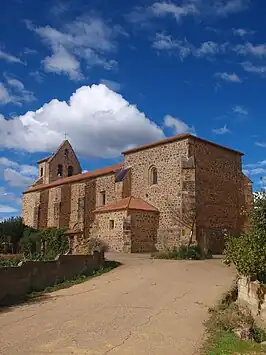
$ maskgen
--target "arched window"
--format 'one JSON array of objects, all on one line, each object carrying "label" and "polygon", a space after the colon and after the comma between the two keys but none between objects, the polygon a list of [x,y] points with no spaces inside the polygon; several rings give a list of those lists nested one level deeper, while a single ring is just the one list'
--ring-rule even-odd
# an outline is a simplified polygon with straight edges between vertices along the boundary
[{"label": "arched window", "polygon": [[73,174],[73,166],[68,166],[68,176],[72,176]]},{"label": "arched window", "polygon": [[149,170],[149,183],[150,185],[154,185],[158,183],[158,176],[156,167],[152,166]]},{"label": "arched window", "polygon": [[43,166],[40,170],[40,175],[42,178],[43,174]]},{"label": "arched window", "polygon": [[57,172],[57,176],[62,177],[63,175],[63,165],[62,164],[58,164]]},{"label": "arched window", "polygon": [[69,153],[68,149],[65,149],[64,154],[67,159],[69,154]]}]

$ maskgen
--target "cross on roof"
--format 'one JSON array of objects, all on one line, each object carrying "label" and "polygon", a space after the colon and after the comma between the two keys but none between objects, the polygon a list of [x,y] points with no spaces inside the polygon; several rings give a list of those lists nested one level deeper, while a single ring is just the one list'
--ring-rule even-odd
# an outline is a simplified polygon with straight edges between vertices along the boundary
[{"label": "cross on roof", "polygon": [[65,141],[67,139],[68,135],[69,134],[65,133],[64,134]]}]

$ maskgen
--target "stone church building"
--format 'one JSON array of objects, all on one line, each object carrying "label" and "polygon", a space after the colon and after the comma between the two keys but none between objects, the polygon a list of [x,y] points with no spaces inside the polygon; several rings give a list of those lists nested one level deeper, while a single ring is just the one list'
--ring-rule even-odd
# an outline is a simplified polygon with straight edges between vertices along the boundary
[{"label": "stone church building", "polygon": [[72,251],[77,252],[88,243],[89,238],[98,237],[106,242],[111,250],[129,252],[147,252],[177,246],[191,238],[201,246],[210,249],[214,254],[223,251],[225,230],[237,235],[248,226],[246,214],[252,200],[252,184],[242,171],[242,153],[219,145],[189,134],[182,134],[123,152],[124,159],[122,163],[83,173],[77,157],[68,140],[65,140],[54,154],[38,162],[39,170],[39,177],[23,194],[23,215],[24,223],[35,228],[58,227],[67,227]]}]

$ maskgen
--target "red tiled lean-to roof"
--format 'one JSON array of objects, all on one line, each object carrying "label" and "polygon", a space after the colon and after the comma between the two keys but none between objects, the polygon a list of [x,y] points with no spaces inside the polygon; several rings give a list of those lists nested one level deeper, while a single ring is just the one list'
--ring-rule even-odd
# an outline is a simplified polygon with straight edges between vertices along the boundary
[{"label": "red tiled lean-to roof", "polygon": [[94,178],[111,173],[115,173],[115,172],[123,167],[123,164],[119,163],[113,165],[98,169],[94,170],[93,171],[75,175],[61,179],[55,181],[49,184],[42,184],[35,186],[30,187],[29,189],[23,192],[23,194],[46,189],[58,186],[65,184],[77,182],[88,179],[93,178]]},{"label": "red tiled lean-to roof", "polygon": [[181,134],[171,137],[158,141],[153,142],[149,144],[144,145],[133,148],[126,151],[122,152],[123,155],[134,153],[143,150],[147,149],[166,144],[185,139],[189,138],[213,145],[222,149],[228,150],[238,154],[243,155],[243,153],[233,149],[218,144],[204,139],[193,135],[188,133],[184,133],[186,134]]},{"label": "red tiled lean-to roof", "polygon": [[122,199],[110,204],[97,208],[94,212],[96,213],[107,212],[123,210],[138,210],[154,212],[158,212],[158,209],[152,205],[140,198],[131,197],[127,197],[127,198]]}]

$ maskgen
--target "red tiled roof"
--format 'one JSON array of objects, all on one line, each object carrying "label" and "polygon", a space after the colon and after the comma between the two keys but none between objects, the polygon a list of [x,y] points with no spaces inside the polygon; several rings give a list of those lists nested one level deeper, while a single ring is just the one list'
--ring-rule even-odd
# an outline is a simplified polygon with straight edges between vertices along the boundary
[{"label": "red tiled roof", "polygon": [[59,186],[65,184],[77,182],[89,179],[94,178],[112,173],[116,173],[115,172],[123,167],[123,164],[119,163],[114,165],[109,166],[99,169],[93,170],[93,171],[75,175],[61,179],[60,179],[49,184],[42,184],[35,186],[30,187],[29,189],[23,192],[23,194],[54,187]]},{"label": "red tiled roof", "polygon": [[116,202],[98,208],[93,212],[97,213],[114,211],[125,210],[140,210],[145,211],[158,212],[158,209],[152,205],[140,198],[131,197],[127,197]]},{"label": "red tiled roof", "polygon": [[124,155],[137,152],[143,150],[161,145],[162,145],[185,139],[190,138],[206,143],[207,143],[220,148],[231,151],[238,154],[243,155],[243,153],[233,149],[218,144],[204,139],[193,135],[188,133],[184,133],[186,134],[181,134],[171,137],[165,139],[141,146],[130,149],[121,153],[124,154]]}]

